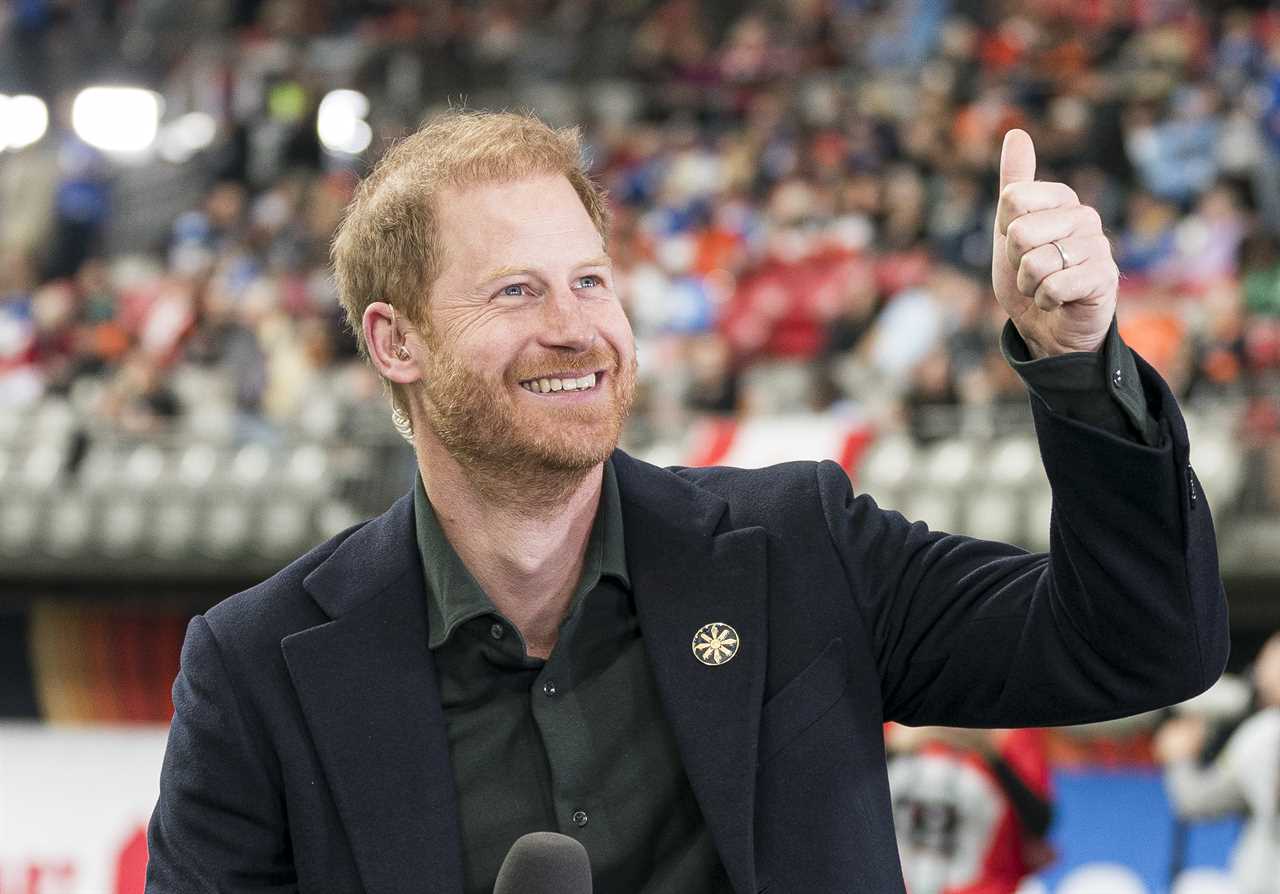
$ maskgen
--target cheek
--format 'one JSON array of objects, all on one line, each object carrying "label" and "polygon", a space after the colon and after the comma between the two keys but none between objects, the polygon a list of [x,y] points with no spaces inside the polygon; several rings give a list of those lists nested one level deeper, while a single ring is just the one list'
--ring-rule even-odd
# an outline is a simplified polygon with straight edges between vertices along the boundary
[{"label": "cheek", "polygon": [[628,319],[620,304],[613,303],[605,313],[601,315],[597,325],[601,334],[613,347],[623,362],[628,362],[635,354],[634,336]]},{"label": "cheek", "polygon": [[462,340],[445,343],[437,349],[426,372],[427,378],[435,378],[438,384],[450,383],[450,387],[473,391],[478,388],[489,388],[501,383],[506,374],[506,358],[499,356],[492,350],[492,346],[482,341]]}]

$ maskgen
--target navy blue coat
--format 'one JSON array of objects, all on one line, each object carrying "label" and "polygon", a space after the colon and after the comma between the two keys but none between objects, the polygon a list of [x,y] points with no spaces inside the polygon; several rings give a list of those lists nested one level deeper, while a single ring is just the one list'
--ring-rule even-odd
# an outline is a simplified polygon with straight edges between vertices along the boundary
[{"label": "navy blue coat", "polygon": [[[931,531],[854,493],[836,464],[792,463],[761,470],[655,468],[619,452],[613,456],[624,510],[626,551],[646,648],[687,774],[736,892],[902,892],[882,743],[882,722],[1008,727],[1098,721],[1179,701],[1208,687],[1226,664],[1227,622],[1210,513],[1189,465],[1184,422],[1163,381],[1138,361],[1164,444],[1150,449],[1059,416],[1033,398],[1035,423],[1054,498],[1050,554]],[[428,643],[423,576],[408,495],[377,519],[338,535],[267,580],[191,621],[173,694],[175,710],[150,837],[150,894],[283,891],[456,894],[461,886],[460,837],[445,728]],[[729,622],[740,633],[740,652],[722,667],[702,666],[690,648],[695,631],[711,621]]]}]

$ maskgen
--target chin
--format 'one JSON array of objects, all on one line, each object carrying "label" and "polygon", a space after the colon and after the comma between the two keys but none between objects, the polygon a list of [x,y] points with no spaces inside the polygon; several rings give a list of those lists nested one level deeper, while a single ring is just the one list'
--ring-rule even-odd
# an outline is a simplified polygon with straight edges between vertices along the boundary
[{"label": "chin", "polygon": [[615,431],[602,431],[598,429],[580,437],[573,437],[571,431],[560,431],[550,437],[538,439],[525,445],[527,449],[521,452],[530,459],[550,470],[565,472],[585,472],[605,461],[617,446],[620,433]]}]

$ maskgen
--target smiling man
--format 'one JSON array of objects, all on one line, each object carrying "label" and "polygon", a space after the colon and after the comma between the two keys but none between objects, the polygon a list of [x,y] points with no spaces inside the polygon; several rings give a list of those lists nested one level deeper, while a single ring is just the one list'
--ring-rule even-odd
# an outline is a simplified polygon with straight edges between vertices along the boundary
[{"label": "smiling man", "polygon": [[435,119],[390,151],[360,188],[333,245],[341,299],[364,352],[389,387],[397,426],[413,443],[420,473],[414,489],[383,515],[334,537],[270,579],[192,620],[174,690],[175,713],[151,831],[148,891],[489,892],[506,851],[522,834],[544,829],[574,836],[589,852],[596,892],[902,892],[881,731],[883,723],[1005,727],[1097,721],[1180,700],[1210,685],[1226,662],[1226,622],[1211,519],[1189,464],[1185,426],[1161,379],[1120,341],[1114,324],[1116,269],[1097,216],[1064,184],[1035,182],[1031,138],[1012,130],[1002,153],[992,275],[994,295],[1010,316],[1001,346],[1031,390],[1035,424],[1055,500],[1049,555],[929,530],[856,494],[836,464],[794,463],[763,470],[653,468],[615,449],[635,391],[635,347],[610,269],[606,202],[580,168],[578,137],[522,115],[454,112]]}]

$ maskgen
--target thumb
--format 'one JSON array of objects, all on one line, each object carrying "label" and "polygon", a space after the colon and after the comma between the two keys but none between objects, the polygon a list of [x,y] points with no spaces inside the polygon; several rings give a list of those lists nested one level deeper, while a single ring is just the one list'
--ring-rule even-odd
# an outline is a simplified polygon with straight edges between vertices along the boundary
[{"label": "thumb", "polygon": [[1029,135],[1021,129],[1012,129],[1006,133],[1003,143],[1000,161],[1000,192],[1011,183],[1033,181],[1035,176],[1036,160],[1034,145]]}]

